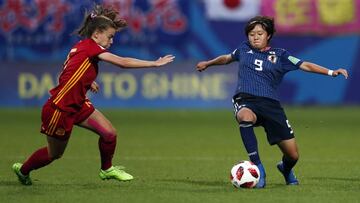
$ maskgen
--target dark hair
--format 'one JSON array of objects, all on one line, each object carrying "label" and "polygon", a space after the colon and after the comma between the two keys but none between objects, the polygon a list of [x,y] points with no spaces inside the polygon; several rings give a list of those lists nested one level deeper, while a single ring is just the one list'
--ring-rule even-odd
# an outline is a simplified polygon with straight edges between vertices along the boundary
[{"label": "dark hair", "polygon": [[274,24],[274,20],[272,17],[264,16],[255,16],[248,21],[246,26],[245,27],[245,33],[247,37],[249,33],[249,32],[254,29],[254,27],[258,24],[260,24],[270,37],[269,40],[270,41],[276,31],[275,28]]},{"label": "dark hair", "polygon": [[92,34],[97,30],[102,31],[107,29],[111,27],[118,31],[122,28],[127,26],[127,22],[123,19],[118,18],[119,13],[117,11],[110,7],[105,7],[101,5],[95,5],[93,10],[90,12],[86,12],[85,15],[84,20],[81,26],[75,31],[79,36],[84,37],[91,37]]}]

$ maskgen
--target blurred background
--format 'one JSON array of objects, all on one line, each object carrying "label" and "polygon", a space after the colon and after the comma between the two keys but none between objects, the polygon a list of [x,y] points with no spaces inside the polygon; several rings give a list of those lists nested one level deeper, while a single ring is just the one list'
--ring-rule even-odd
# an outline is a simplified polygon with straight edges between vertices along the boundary
[{"label": "blurred background", "polygon": [[360,63],[360,0],[114,0],[92,1],[60,0],[0,0],[0,107],[40,107],[48,97],[48,92],[57,82],[57,76],[70,49],[79,39],[73,32],[82,22],[85,11],[91,9],[95,3],[101,3],[115,7],[128,22],[128,28],[117,34],[110,51],[119,55],[143,59],[154,60],[166,54],[176,55],[176,62],[158,69],[134,70],[123,69],[104,63],[100,63],[100,73],[97,80],[101,90],[96,96],[89,94],[96,107],[108,107],[129,108],[133,107],[150,108],[231,108],[231,101],[237,78],[237,64],[209,69],[202,73],[195,72],[195,68],[197,61],[210,59],[219,55],[231,53],[242,41],[246,40],[243,29],[246,22],[252,17],[258,15],[266,15],[275,17],[277,32],[272,41],[272,46],[286,49],[296,57],[322,65],[332,69],[346,68],[351,76],[346,80],[342,77],[334,78],[297,71],[287,74],[279,90],[280,97],[283,103],[289,105],[360,105],[360,68],[356,66]]}]

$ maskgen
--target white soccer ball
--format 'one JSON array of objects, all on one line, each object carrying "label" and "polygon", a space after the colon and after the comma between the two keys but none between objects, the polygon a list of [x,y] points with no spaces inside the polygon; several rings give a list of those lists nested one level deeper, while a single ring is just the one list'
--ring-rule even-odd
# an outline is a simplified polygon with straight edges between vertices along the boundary
[{"label": "white soccer ball", "polygon": [[260,173],[258,168],[255,164],[250,161],[241,161],[232,167],[230,174],[230,179],[232,184],[237,188],[252,188],[256,186],[256,185],[259,181],[260,177]]}]

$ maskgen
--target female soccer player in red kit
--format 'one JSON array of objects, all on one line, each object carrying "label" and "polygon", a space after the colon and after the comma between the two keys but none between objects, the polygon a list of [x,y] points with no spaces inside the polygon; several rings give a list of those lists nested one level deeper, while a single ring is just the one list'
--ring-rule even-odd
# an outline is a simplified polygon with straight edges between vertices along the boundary
[{"label": "female soccer player in red kit", "polygon": [[58,85],[50,91],[51,96],[42,108],[42,121],[41,132],[47,136],[47,141],[48,145],[35,151],[23,164],[19,163],[15,163],[12,167],[20,182],[25,185],[31,185],[32,182],[29,175],[31,171],[45,166],[62,156],[67,145],[72,130],[73,124],[92,131],[99,135],[99,139],[98,143],[101,159],[101,167],[99,175],[101,179],[115,179],[121,181],[128,181],[133,179],[133,176],[125,172],[121,167],[112,166],[112,160],[116,145],[116,131],[109,120],[99,111],[95,109],[92,104],[86,96],[88,90],[97,92],[99,88],[95,81],[98,73],[98,62],[102,60],[123,68],[136,68],[159,67],[174,61],[174,56],[168,55],[161,57],[155,61],[149,61],[122,57],[112,54],[107,50],[113,42],[113,38],[116,32],[127,25],[125,20],[118,18],[118,12],[112,9],[97,5],[90,14],[86,15],[85,20],[77,32],[84,39],[80,41],[71,49],[65,62],[59,80]]}]

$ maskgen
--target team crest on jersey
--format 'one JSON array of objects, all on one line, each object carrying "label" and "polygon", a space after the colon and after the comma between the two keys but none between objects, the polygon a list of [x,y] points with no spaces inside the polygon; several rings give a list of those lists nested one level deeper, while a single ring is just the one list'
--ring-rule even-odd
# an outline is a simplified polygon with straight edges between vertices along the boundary
[{"label": "team crest on jersey", "polygon": [[56,135],[60,136],[64,136],[65,134],[65,129],[63,128],[57,128],[55,132]]},{"label": "team crest on jersey", "polygon": [[272,63],[275,64],[277,61],[277,57],[274,52],[272,52],[274,53],[270,52],[271,56],[270,54],[267,59]]}]

